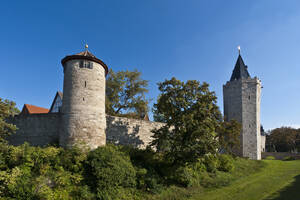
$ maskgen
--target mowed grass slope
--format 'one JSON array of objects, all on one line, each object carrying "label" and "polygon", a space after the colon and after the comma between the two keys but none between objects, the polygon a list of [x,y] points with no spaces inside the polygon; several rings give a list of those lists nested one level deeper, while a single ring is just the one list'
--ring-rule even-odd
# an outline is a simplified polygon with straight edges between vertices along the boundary
[{"label": "mowed grass slope", "polygon": [[194,195],[191,199],[199,200],[203,199],[208,200],[229,200],[227,199],[237,200],[241,199],[246,200],[265,200],[263,199],[272,200],[300,200],[300,160],[294,161],[263,160],[267,164],[263,169],[258,172],[246,177],[244,177],[234,182],[229,186],[209,191]]},{"label": "mowed grass slope", "polygon": [[300,200],[300,160],[293,161],[265,160],[258,162],[264,166],[255,165],[251,166],[251,161],[246,170],[246,166],[240,166],[240,169],[232,174],[234,180],[227,186],[216,188],[206,188],[200,187],[183,189],[175,186],[170,188],[161,194],[154,197],[154,199],[169,200],[189,199],[190,200]]}]

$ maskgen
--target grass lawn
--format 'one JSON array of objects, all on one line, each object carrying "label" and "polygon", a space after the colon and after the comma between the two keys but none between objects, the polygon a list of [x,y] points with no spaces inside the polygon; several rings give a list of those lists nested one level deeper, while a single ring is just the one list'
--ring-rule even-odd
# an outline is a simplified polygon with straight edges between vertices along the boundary
[{"label": "grass lawn", "polygon": [[203,199],[208,200],[226,200],[230,199],[237,200],[294,200],[300,200],[300,161],[288,161],[268,160],[262,161],[267,163],[266,167],[257,173],[251,175],[240,179],[235,182],[229,186],[198,194],[194,195],[191,199],[199,200]]},{"label": "grass lawn", "polygon": [[[157,199],[173,199],[208,200],[300,200],[300,160],[294,161],[265,160],[264,160],[262,162],[266,165],[255,173],[251,172],[249,176],[242,176],[227,186],[223,187],[210,189],[204,188],[195,188],[183,189],[174,187],[167,191],[160,197]],[[174,195],[175,192],[179,195]]]}]

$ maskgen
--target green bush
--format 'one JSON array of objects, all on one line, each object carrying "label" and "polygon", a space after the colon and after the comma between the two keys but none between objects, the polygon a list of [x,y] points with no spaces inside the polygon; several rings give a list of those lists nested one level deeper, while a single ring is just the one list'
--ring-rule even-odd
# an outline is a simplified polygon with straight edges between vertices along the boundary
[{"label": "green bush", "polygon": [[[66,149],[54,147],[33,147],[28,144],[24,144],[20,146],[13,146],[0,143],[0,198],[9,199],[32,199],[36,200],[69,199],[81,200],[108,199],[120,199],[129,200],[147,199],[148,195],[151,197],[162,193],[172,186],[179,188],[183,191],[182,187],[219,187],[227,185],[234,180],[249,173],[253,173],[262,168],[264,162],[250,160],[239,158],[233,158],[228,155],[215,155],[209,154],[202,157],[195,162],[175,165],[163,159],[163,153],[155,153],[151,149],[141,150],[130,147],[108,145],[104,147],[100,147],[93,151],[85,152],[76,147],[70,149]],[[287,161],[292,158],[286,158]]]},{"label": "green bush", "polygon": [[234,169],[234,165],[232,156],[224,154],[222,154],[218,156],[219,163],[218,170],[220,171],[229,172],[233,170]]},{"label": "green bush", "polygon": [[204,172],[205,174],[206,170],[206,167],[203,161],[203,159],[198,159],[198,161],[197,162],[188,164],[184,166],[180,166],[175,168],[170,178],[177,184],[178,184],[185,187],[193,187],[201,185],[202,177]]},{"label": "green bush", "polygon": [[275,157],[273,156],[268,156],[264,159],[269,160],[275,160]]},{"label": "green bush", "polygon": [[205,155],[203,160],[205,167],[206,165],[207,172],[212,172],[212,173],[216,172],[219,164],[218,161],[219,163],[217,156],[210,154],[206,154],[208,155]]},{"label": "green bush", "polygon": [[295,160],[295,157],[291,156],[287,156],[283,158],[283,161],[290,161]]},{"label": "green bush", "polygon": [[83,171],[82,162],[86,157],[84,153],[75,148],[69,150],[65,150],[61,148],[51,147],[33,147],[26,143],[19,146],[15,146],[0,144],[0,165],[1,169],[0,178],[0,197],[2,196],[13,199],[91,199],[92,195],[88,186],[84,186],[82,180],[83,180],[82,171]]},{"label": "green bush", "polygon": [[[99,147],[95,150],[89,153],[86,161],[85,170],[87,177],[87,182],[94,191],[99,199],[122,199],[123,193],[126,192],[126,188],[136,188],[136,172],[130,160],[129,156],[119,150],[118,147],[112,145],[108,145],[103,147]],[[127,194],[125,197],[129,195]]]},{"label": "green bush", "polygon": [[167,176],[165,175],[169,173],[169,169],[168,166],[163,160],[161,155],[148,148],[149,149],[138,149],[133,147],[127,146],[123,146],[119,149],[129,155],[132,162],[136,169],[137,181],[137,188],[148,192],[155,193],[159,193],[163,188],[163,184],[164,180],[161,178]]}]

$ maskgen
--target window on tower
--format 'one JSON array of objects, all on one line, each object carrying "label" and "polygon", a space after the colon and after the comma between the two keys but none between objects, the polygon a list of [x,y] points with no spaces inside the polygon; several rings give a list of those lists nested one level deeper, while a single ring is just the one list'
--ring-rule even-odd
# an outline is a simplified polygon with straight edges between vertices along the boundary
[{"label": "window on tower", "polygon": [[81,60],[79,64],[80,69],[81,68],[84,68],[93,69],[93,62],[84,60]]}]

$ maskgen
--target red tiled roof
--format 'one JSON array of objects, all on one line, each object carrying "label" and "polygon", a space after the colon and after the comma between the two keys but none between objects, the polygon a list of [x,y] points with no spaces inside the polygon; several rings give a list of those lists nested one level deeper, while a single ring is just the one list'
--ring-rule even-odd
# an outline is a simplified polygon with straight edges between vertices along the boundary
[{"label": "red tiled roof", "polygon": [[33,114],[44,113],[48,113],[49,111],[49,110],[45,108],[32,105],[28,104],[24,104],[23,108],[21,113],[24,114]]}]

